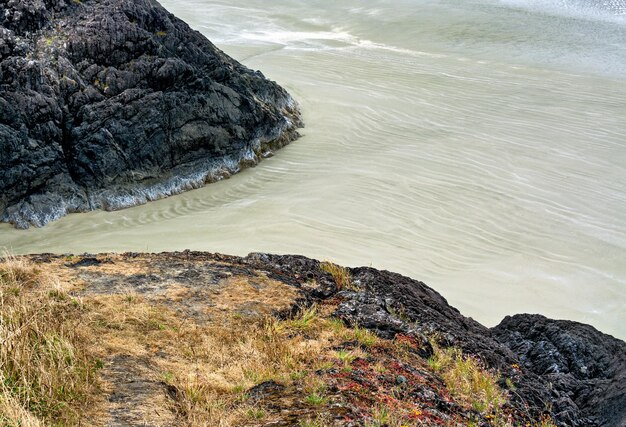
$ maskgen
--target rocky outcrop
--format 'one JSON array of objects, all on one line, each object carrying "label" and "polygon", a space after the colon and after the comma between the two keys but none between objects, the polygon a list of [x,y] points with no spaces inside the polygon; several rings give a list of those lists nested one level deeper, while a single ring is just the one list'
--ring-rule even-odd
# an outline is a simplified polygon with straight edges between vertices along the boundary
[{"label": "rocky outcrop", "polygon": [[250,70],[223,53],[204,37],[168,12],[154,0],[0,0],[0,219],[20,227],[41,226],[68,213],[100,209],[120,209],[188,190],[225,177],[257,162],[263,157],[297,137],[296,129],[301,123],[296,103],[287,92],[257,71]]},{"label": "rocky outcrop", "polygon": [[263,254],[250,254],[244,263],[269,270],[278,278],[296,285],[313,281],[321,285],[309,295],[314,299],[338,298],[339,302],[335,315],[349,324],[369,328],[384,338],[392,338],[398,334],[408,334],[418,339],[425,351],[424,357],[428,357],[427,345],[429,338],[435,337],[440,345],[457,347],[477,357],[490,367],[499,370],[504,378],[501,385],[511,390],[511,404],[531,422],[541,418],[542,414],[549,414],[561,426],[584,427],[626,427],[626,343],[582,323],[548,319],[539,315],[521,314],[505,318],[498,326],[490,329],[467,317],[448,304],[444,297],[422,282],[394,273],[365,267],[350,269],[354,290],[341,290],[336,288],[330,275],[321,271],[318,261],[298,256],[282,256]]},{"label": "rocky outcrop", "polygon": [[493,329],[494,337],[514,352],[523,368],[537,375],[545,382],[551,385],[553,398],[550,402],[551,410],[568,425],[581,426],[626,426],[626,347],[624,342],[598,331],[591,326],[572,321],[552,320],[540,315],[516,315],[505,319]]}]

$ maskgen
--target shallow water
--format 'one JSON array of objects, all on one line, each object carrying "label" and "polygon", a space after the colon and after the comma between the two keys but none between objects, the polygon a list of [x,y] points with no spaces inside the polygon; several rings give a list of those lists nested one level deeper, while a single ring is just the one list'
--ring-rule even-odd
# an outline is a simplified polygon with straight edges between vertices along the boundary
[{"label": "shallow water", "polygon": [[198,249],[243,255],[253,251],[298,253],[351,265],[371,265],[404,273],[429,283],[465,314],[491,326],[508,313],[531,312],[590,323],[605,332],[626,339],[626,4],[620,0],[593,1],[483,0],[367,0],[355,1],[313,0],[241,1],[163,0],[164,5],[233,56],[285,86],[301,104],[307,126],[304,137],[255,168],[199,190],[127,210],[72,215],[41,229],[19,231],[0,225],[0,244],[16,253]]}]

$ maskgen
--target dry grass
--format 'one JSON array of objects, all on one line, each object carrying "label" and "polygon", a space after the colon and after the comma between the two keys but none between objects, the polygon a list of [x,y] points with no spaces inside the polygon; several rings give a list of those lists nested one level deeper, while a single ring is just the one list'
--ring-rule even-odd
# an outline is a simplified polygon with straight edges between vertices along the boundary
[{"label": "dry grass", "polygon": [[0,392],[0,425],[7,427],[12,426],[28,426],[37,427],[45,425],[31,413],[12,395],[11,391],[4,386],[2,386],[2,390]]},{"label": "dry grass", "polygon": [[321,270],[326,272],[330,274],[333,278],[339,290],[354,290],[356,289],[352,282],[352,278],[348,269],[335,264],[330,262],[322,262],[320,265]]},{"label": "dry grass", "polygon": [[545,416],[534,426],[537,427],[557,427],[552,418],[548,417],[549,416]]},{"label": "dry grass", "polygon": [[299,427],[329,427],[335,425],[329,417],[321,414],[314,417],[309,417],[304,419],[299,422]]},{"label": "dry grass", "polygon": [[76,420],[82,408],[88,403],[90,394],[96,389],[95,368],[84,350],[81,321],[83,310],[81,302],[73,299],[48,276],[41,273],[36,267],[16,258],[5,258],[0,265],[0,404],[2,425],[37,425],[37,419],[48,422],[70,423]]},{"label": "dry grass", "polygon": [[480,362],[472,357],[465,355],[457,348],[449,348],[443,349],[434,344],[434,354],[429,361],[430,367],[442,377],[450,393],[458,401],[488,417],[494,418],[499,414],[502,407],[507,401],[507,393],[499,387],[497,383],[499,375],[484,368]]},{"label": "dry grass", "polygon": [[372,411],[372,420],[366,424],[366,427],[399,427],[408,426],[410,421],[405,420],[404,418],[395,413],[391,409],[384,405],[379,405],[374,407]]},{"label": "dry grass", "polygon": [[[328,337],[323,337],[315,308],[308,309],[291,319],[281,322],[270,316],[269,311],[285,309],[295,301],[296,293],[260,276],[253,287],[241,278],[229,279],[220,294],[214,295],[210,323],[201,325],[185,319],[164,305],[137,294],[92,295],[81,301],[74,298],[52,278],[23,260],[8,258],[0,267],[0,426],[50,424],[76,425],[86,412],[86,404],[95,401],[93,395],[97,392],[96,369],[104,366],[101,360],[118,355],[129,355],[149,362],[167,383],[175,387],[175,400],[169,404],[189,425],[227,426],[240,424],[241,420],[260,418],[264,411],[246,402],[244,391],[270,378],[287,383],[297,373],[317,362]],[[257,300],[259,317],[244,318],[234,310],[243,303]],[[164,349],[167,353],[167,358],[155,358],[155,354]],[[111,392],[110,385],[102,382],[101,389]],[[262,297],[257,288],[267,289]],[[304,332],[316,337],[297,336]]]},{"label": "dry grass", "polygon": [[260,383],[272,380],[285,385],[303,381],[306,394],[305,402],[314,406],[326,403],[325,385],[310,377],[310,373],[321,361],[333,359],[334,354],[331,348],[340,341],[340,337],[336,335],[330,322],[318,316],[316,307],[305,309],[294,318],[280,321],[270,316],[260,319],[223,318],[221,324],[201,327],[182,328],[178,332],[177,343],[182,352],[180,361],[163,366],[169,374],[166,381],[177,389],[176,398],[177,408],[190,425],[230,426],[259,413],[259,409],[251,407],[245,399],[245,391]]},{"label": "dry grass", "polygon": [[[111,412],[105,397],[116,388],[110,364],[118,355],[143,363],[132,375],[143,376],[155,387],[137,405],[140,416],[149,422],[151,414],[167,412],[170,419],[184,425],[223,427],[276,422],[282,416],[264,403],[249,399],[248,389],[266,381],[275,381],[290,391],[279,404],[303,412],[301,426],[324,426],[333,424],[328,411],[336,396],[327,382],[331,376],[319,372],[334,371],[341,377],[360,372],[372,354],[390,350],[396,358],[407,352],[403,343],[393,344],[360,327],[348,328],[340,320],[330,317],[335,307],[328,305],[306,307],[290,318],[280,320],[272,313],[290,309],[299,297],[296,289],[263,276],[232,276],[207,291],[205,311],[190,318],[176,310],[172,302],[184,302],[190,289],[173,285],[166,295],[134,294],[87,294],[82,300],[75,298],[67,287],[71,283],[78,287],[85,285],[72,280],[71,273],[61,271],[62,283],[23,260],[8,258],[0,263],[0,426],[76,425],[87,420],[105,421]],[[443,378],[450,393],[459,403],[483,413],[495,426],[498,414],[507,397],[497,384],[498,375],[484,369],[479,362],[453,349],[442,349],[435,346],[435,354],[428,364]],[[382,400],[371,407],[367,419],[371,426],[404,426],[409,419],[402,406],[387,405]],[[340,289],[353,287],[348,270],[325,262],[321,267],[333,276]],[[371,362],[374,376],[389,375],[389,366]],[[119,266],[105,264],[101,268],[115,275]],[[554,427],[547,419],[536,427]],[[167,396],[161,384],[166,382],[171,393]],[[51,272],[59,267],[48,265]]]}]

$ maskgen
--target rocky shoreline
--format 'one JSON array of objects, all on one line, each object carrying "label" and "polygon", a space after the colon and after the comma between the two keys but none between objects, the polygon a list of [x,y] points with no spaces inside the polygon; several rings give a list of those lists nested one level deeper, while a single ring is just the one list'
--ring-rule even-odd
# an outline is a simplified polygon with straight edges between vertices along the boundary
[{"label": "rocky shoreline", "polygon": [[298,137],[297,130],[302,124],[297,104],[287,92],[260,72],[251,70],[224,54],[202,35],[168,12],[155,0],[72,1],[68,0],[0,0],[0,221],[12,223],[19,228],[40,227],[69,213],[98,209],[117,210],[187,191],[227,177],[255,164]]},{"label": "rocky shoreline", "polygon": [[[75,297],[87,298],[91,295],[135,295],[156,301],[197,323],[214,309],[233,310],[238,318],[253,318],[265,310],[273,310],[271,303],[261,303],[234,285],[244,279],[256,289],[259,276],[271,281],[278,291],[267,291],[267,301],[295,292],[290,303],[283,303],[275,313],[283,317],[309,306],[329,307],[331,317],[339,319],[350,327],[362,328],[389,342],[410,342],[415,360],[403,368],[402,382],[433,355],[433,345],[458,349],[500,374],[499,386],[510,398],[504,408],[512,425],[537,425],[542,416],[550,416],[558,426],[590,427],[595,426],[620,427],[626,424],[626,343],[596,330],[591,326],[571,321],[548,319],[541,315],[521,314],[505,318],[497,327],[488,328],[463,315],[434,290],[421,282],[395,273],[365,267],[345,269],[349,280],[342,284],[318,261],[300,256],[284,256],[256,253],[243,257],[187,251],[175,253],[147,254],[52,255],[47,254],[25,257],[40,269],[57,275],[65,283],[73,283],[77,290],[69,293]],[[492,425],[489,419],[467,412],[452,401],[440,388],[439,380],[420,370],[420,381],[403,384],[404,402],[414,402],[420,408],[419,425],[453,425],[440,420],[477,416],[484,421],[472,425]],[[396,354],[396,350],[390,353],[372,353],[348,371],[352,384],[356,381],[361,389],[383,380],[366,380],[367,367]],[[330,425],[360,425],[359,410],[344,401],[353,393],[347,389],[335,396],[342,411]],[[278,408],[289,386],[266,384],[268,404]],[[229,291],[229,309],[216,294]],[[283,421],[275,425],[298,425],[286,420],[287,409],[283,409]]]}]

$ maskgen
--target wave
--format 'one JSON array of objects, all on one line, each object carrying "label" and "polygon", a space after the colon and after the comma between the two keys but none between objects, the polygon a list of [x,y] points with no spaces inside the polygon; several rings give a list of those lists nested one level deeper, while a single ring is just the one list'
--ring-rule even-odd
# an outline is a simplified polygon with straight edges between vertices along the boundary
[{"label": "wave", "polygon": [[239,34],[237,42],[241,44],[245,44],[257,42],[281,45],[283,47],[295,50],[328,50],[347,49],[380,50],[413,57],[418,56],[425,56],[437,58],[445,57],[445,55],[404,48],[382,43],[378,43],[371,40],[361,38],[340,29],[334,29],[330,31],[289,31],[281,29],[267,30],[252,32],[247,31]]}]

